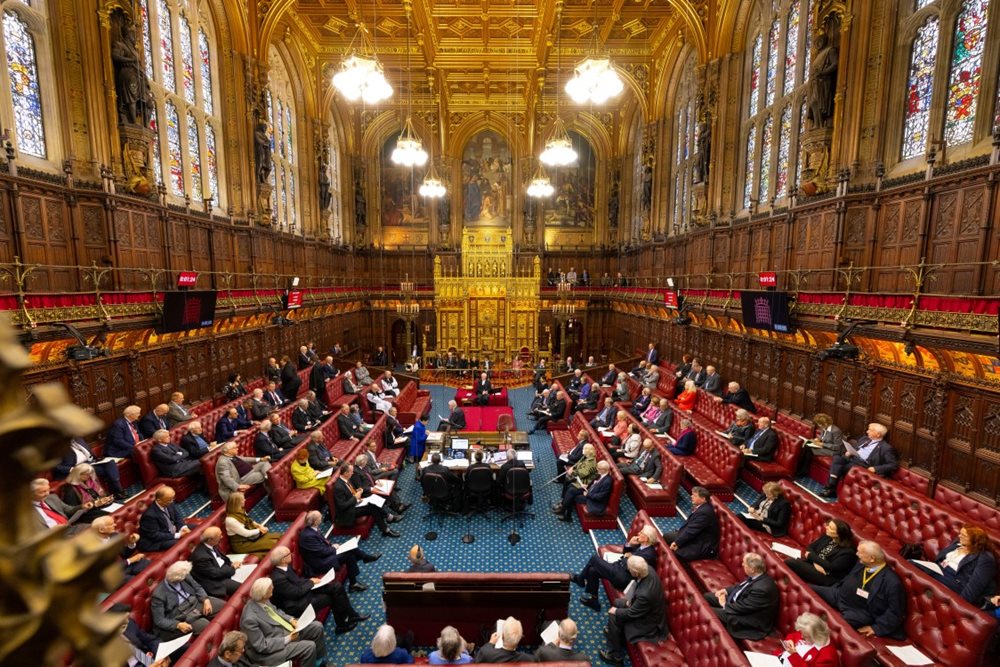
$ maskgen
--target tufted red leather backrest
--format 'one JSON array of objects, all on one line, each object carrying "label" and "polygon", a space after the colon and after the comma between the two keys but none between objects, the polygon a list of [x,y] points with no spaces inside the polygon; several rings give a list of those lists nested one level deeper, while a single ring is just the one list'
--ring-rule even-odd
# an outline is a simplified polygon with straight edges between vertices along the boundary
[{"label": "tufted red leather backrest", "polygon": [[137,497],[124,504],[123,507],[112,514],[115,521],[116,531],[124,535],[127,535],[138,532],[138,526],[140,518],[147,508],[153,503],[156,492],[163,484],[157,484]]},{"label": "tufted red leather backrest", "polygon": [[[694,422],[693,427],[697,435],[697,445],[694,456],[712,469],[715,473],[721,477],[726,488],[731,488],[735,486],[742,454],[734,447],[701,423]],[[675,428],[678,436],[680,432],[679,419],[675,417],[670,432],[673,436]]]},{"label": "tufted red leather backrest", "polygon": [[986,505],[973,499],[966,495],[948,488],[939,482],[935,488],[933,500],[948,510],[960,516],[965,521],[979,525],[989,532],[994,542],[1000,542],[1000,509]]},{"label": "tufted red leather backrest", "polygon": [[798,467],[798,463],[803,451],[802,441],[797,436],[785,431],[774,429],[778,437],[778,447],[773,460],[783,468],[791,476]]},{"label": "tufted red leather backrest", "polygon": [[334,401],[335,401],[344,395],[343,390],[342,376],[337,376],[336,378],[325,385],[326,393],[326,405],[333,405]]},{"label": "tufted red leather backrest", "polygon": [[785,480],[780,482],[786,497],[791,506],[791,516],[787,536],[791,540],[804,547],[822,535],[828,514],[824,512],[820,512],[816,506],[810,502],[807,496],[799,487]]},{"label": "tufted red leather backrest", "polygon": [[292,567],[301,574],[303,563],[298,548],[298,544],[299,536],[305,526],[305,521],[306,513],[302,513],[289,527],[284,533],[276,546],[283,546],[289,548],[292,553]]},{"label": "tufted red leather backrest", "polygon": [[150,439],[146,439],[141,441],[135,445],[133,452],[133,460],[137,466],[144,485],[146,488],[153,486],[160,477],[160,473],[150,459],[150,452],[155,443]]},{"label": "tufted red leather backrest", "polygon": [[413,403],[417,396],[417,386],[415,382],[411,382],[401,389],[396,401],[396,406],[398,411],[409,411],[413,404]]}]

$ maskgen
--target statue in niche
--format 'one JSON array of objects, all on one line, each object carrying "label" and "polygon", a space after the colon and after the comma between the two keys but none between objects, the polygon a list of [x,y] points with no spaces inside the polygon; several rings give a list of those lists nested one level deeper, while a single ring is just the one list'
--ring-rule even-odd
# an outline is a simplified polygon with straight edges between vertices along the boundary
[{"label": "statue in niche", "polygon": [[143,70],[135,38],[134,25],[129,17],[121,15],[120,24],[120,37],[111,45],[111,55],[114,71],[119,122],[126,125],[138,125],[144,127],[149,125],[151,108],[148,81]]},{"label": "statue in niche", "polygon": [[328,166],[325,161],[321,161],[319,165],[319,173],[318,190],[320,211],[324,211],[328,210],[332,202],[331,181]]},{"label": "statue in niche", "polygon": [[261,184],[267,184],[271,174],[272,164],[270,139],[268,132],[267,124],[261,121],[256,124],[254,132],[254,153],[256,164],[256,174],[257,182]]},{"label": "statue in niche", "polygon": [[355,180],[354,194],[355,202],[355,222],[357,230],[363,230],[366,226],[366,203],[364,195],[364,191],[361,176]]},{"label": "statue in niche", "polygon": [[641,187],[641,206],[643,211],[648,212],[651,208],[653,177],[653,168],[652,159],[649,158],[643,168]]},{"label": "statue in niche", "polygon": [[834,100],[838,67],[839,51],[834,45],[832,40],[826,33],[820,33],[816,40],[816,51],[811,63],[810,81],[807,96],[808,107],[807,112],[813,128],[820,128],[829,127],[832,121],[834,109]]},{"label": "statue in niche", "polygon": [[698,157],[694,174],[694,182],[699,183],[703,183],[708,182],[711,145],[711,125],[706,114],[698,123],[698,140],[697,145]]},{"label": "statue in niche", "polygon": [[612,176],[612,182],[609,195],[608,212],[609,226],[613,229],[617,229],[619,220],[620,190],[620,177],[617,171]]}]

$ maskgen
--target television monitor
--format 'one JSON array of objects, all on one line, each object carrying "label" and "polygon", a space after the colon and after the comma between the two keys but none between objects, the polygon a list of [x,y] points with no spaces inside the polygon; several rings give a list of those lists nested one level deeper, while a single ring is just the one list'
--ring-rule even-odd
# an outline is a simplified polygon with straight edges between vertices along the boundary
[{"label": "television monitor", "polygon": [[301,307],[303,303],[303,294],[301,290],[293,289],[292,290],[288,290],[284,297],[284,307],[289,310]]},{"label": "television monitor", "polygon": [[743,321],[744,325],[748,327],[784,333],[793,333],[795,329],[791,321],[789,310],[789,296],[787,292],[769,291],[741,291]]},{"label": "television monitor", "polygon": [[214,323],[217,292],[209,290],[191,291],[164,292],[163,309],[160,331],[164,333],[177,332],[212,326]]},{"label": "television monitor", "polygon": [[680,298],[676,290],[668,290],[664,292],[664,306],[670,309],[678,309],[680,306]]},{"label": "television monitor", "polygon": [[465,450],[469,449],[469,440],[460,438],[451,438],[451,448],[455,450]]}]

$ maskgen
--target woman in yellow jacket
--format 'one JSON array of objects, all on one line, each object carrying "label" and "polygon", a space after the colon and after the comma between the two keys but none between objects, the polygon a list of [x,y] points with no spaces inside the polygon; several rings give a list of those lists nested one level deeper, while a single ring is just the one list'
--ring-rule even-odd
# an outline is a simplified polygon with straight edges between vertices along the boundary
[{"label": "woman in yellow jacket", "polygon": [[317,473],[310,465],[308,460],[309,456],[308,449],[302,448],[296,454],[296,459],[290,466],[291,474],[298,489],[316,489],[322,493],[325,492],[326,485],[330,478],[329,476],[322,478],[317,478]]}]

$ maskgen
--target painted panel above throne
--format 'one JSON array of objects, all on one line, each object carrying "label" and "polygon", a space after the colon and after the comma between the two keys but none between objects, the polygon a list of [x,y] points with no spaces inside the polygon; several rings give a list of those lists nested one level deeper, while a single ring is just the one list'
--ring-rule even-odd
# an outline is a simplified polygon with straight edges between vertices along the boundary
[{"label": "painted panel above throne", "polygon": [[511,227],[513,201],[512,186],[512,164],[510,147],[506,139],[494,130],[487,129],[479,132],[468,141],[463,152],[461,168],[462,188],[462,218],[464,226],[488,226]]}]

